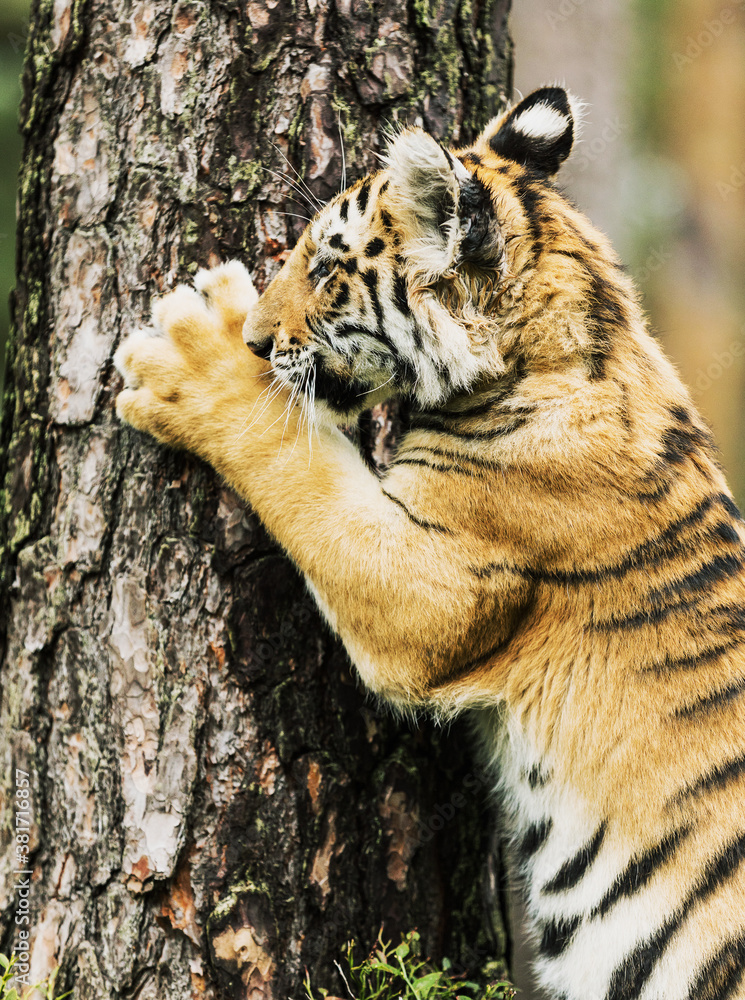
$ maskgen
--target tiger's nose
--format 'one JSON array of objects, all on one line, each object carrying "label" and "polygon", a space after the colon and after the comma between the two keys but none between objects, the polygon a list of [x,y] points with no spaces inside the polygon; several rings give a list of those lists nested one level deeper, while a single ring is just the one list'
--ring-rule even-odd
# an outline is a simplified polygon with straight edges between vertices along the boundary
[{"label": "tiger's nose", "polygon": [[256,345],[250,345],[252,350],[259,356],[268,361],[270,360],[270,358],[273,346],[273,340],[271,337]]},{"label": "tiger's nose", "polygon": [[274,342],[271,336],[264,338],[244,337],[246,345],[253,353],[266,360],[270,360],[271,353]]}]

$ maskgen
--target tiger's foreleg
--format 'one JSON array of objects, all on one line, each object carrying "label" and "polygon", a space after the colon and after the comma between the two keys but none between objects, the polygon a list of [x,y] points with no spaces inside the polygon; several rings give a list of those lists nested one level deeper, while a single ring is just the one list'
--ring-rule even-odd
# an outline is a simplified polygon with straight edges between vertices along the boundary
[{"label": "tiger's foreleg", "polygon": [[[232,263],[199,275],[200,294],[182,285],[154,306],[155,335],[136,334],[121,344],[115,360],[127,383],[116,402],[120,418],[164,443],[188,449],[208,461],[251,506],[305,576],[329,622],[339,634],[367,686],[393,700],[407,704],[435,698],[438,688],[468,674],[469,664],[503,639],[521,596],[518,585],[494,585],[486,596],[470,568],[468,540],[412,516],[403,497],[391,498],[351,444],[336,427],[321,424],[309,434],[301,405],[273,378],[268,364],[247,350],[241,335],[242,322],[256,295],[243,266]],[[484,599],[494,604],[487,635],[483,633]]]}]

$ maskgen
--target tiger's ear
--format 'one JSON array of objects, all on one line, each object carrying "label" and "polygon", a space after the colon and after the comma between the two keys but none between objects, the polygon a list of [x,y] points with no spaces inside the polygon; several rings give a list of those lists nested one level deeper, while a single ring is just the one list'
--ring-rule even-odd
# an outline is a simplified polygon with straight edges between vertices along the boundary
[{"label": "tiger's ear", "polygon": [[495,119],[486,127],[481,137],[495,153],[549,176],[556,174],[563,163],[570,154],[578,127],[581,104],[570,94],[560,87],[546,87],[535,91],[522,100],[505,115]]},{"label": "tiger's ear", "polygon": [[472,176],[462,163],[446,150],[431,136],[419,128],[409,128],[392,138],[387,151],[386,160],[391,173],[387,196],[388,205],[399,223],[402,240],[402,252],[427,280],[433,280],[448,271],[457,261],[459,247],[468,224],[461,216],[462,203],[461,194],[462,187],[472,181]]}]

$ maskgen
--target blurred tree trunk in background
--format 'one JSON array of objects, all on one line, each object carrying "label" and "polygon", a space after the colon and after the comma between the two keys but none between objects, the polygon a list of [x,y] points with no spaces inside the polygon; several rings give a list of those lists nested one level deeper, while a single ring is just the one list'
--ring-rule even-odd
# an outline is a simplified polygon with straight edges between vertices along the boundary
[{"label": "blurred tree trunk in background", "polygon": [[[388,936],[419,927],[427,952],[476,968],[505,949],[500,913],[480,901],[488,843],[484,800],[459,726],[447,734],[397,723],[364,701],[341,649],[324,628],[296,573],[252,515],[207,467],[116,424],[111,407],[120,383],[109,361],[116,343],[148,319],[150,296],[225,258],[243,258],[263,288],[304,226],[302,198],[293,203],[286,155],[321,200],[337,191],[341,174],[340,131],[353,174],[376,167],[384,123],[417,117],[443,140],[467,140],[499,107],[509,89],[508,0],[364,3],[360,0],[258,0],[250,3],[155,0],[37,0],[32,14],[22,108],[24,151],[15,300],[2,440],[2,706],[0,718],[0,951],[23,943],[15,917],[23,911],[25,804],[23,773],[30,775],[29,839],[31,979],[39,979],[61,963],[60,988],[74,988],[76,1000],[300,996],[304,966],[318,986],[342,988],[332,965],[348,936],[368,948],[383,922]],[[370,453],[383,458],[396,415],[383,410],[371,421]]]}]

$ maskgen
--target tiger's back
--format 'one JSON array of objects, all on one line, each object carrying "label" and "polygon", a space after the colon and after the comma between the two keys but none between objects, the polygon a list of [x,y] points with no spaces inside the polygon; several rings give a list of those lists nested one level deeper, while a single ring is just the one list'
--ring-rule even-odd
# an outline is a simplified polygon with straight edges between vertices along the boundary
[{"label": "tiger's back", "polygon": [[[202,453],[246,496],[301,569],[368,686],[401,706],[426,704],[443,714],[474,707],[509,815],[537,942],[539,975],[551,996],[568,1000],[710,1000],[745,996],[745,652],[745,527],[715,460],[710,436],[679,379],[647,331],[635,292],[606,240],[554,187],[551,179],[571,149],[575,127],[570,98],[559,88],[545,88],[490,124],[472,148],[449,153],[418,129],[393,139],[386,169],[339,196],[309,226],[284,268],[247,315],[245,337],[289,395],[286,421],[319,414],[318,438],[281,461],[271,452],[279,437],[236,445],[215,417],[209,431],[176,429],[163,408],[150,422],[121,407],[129,420]],[[411,399],[412,423],[382,481],[376,481],[333,427],[394,389]]]},{"label": "tiger's back", "polygon": [[[389,488],[445,528],[476,533],[485,545],[473,576],[497,589],[504,578],[520,579],[526,587],[519,621],[508,640],[475,656],[437,689],[444,703],[487,701],[496,677],[505,701],[499,724],[484,712],[484,737],[494,750],[502,790],[513,815],[515,842],[536,934],[540,978],[553,994],[574,998],[717,998],[745,996],[745,811],[742,804],[745,775],[745,594],[743,522],[714,458],[710,437],[673,370],[647,333],[635,294],[604,238],[553,189],[524,167],[503,159],[483,140],[462,159],[491,194],[508,227],[529,233],[509,260],[500,300],[500,337],[507,366],[496,387],[415,416],[387,478]],[[469,496],[469,502],[443,500],[444,482]]]}]

